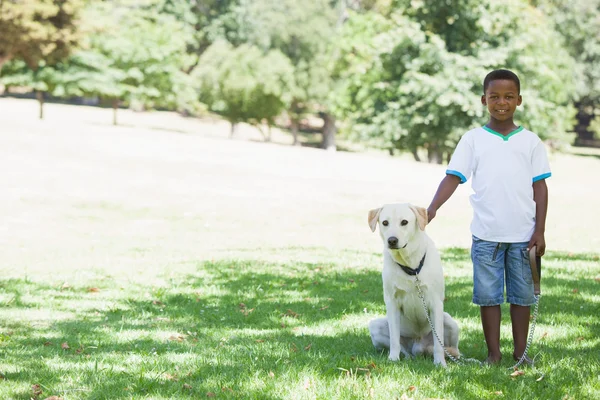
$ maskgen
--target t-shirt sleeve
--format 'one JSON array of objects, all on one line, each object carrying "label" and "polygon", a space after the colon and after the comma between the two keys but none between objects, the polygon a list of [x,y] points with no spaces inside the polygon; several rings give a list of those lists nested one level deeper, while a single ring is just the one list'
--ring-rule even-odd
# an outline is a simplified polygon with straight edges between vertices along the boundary
[{"label": "t-shirt sleeve", "polygon": [[458,176],[461,184],[466,182],[470,177],[472,172],[473,158],[473,150],[467,136],[465,134],[460,140],[451,158],[451,160],[447,168],[446,173],[447,174]]},{"label": "t-shirt sleeve", "polygon": [[532,172],[533,170],[532,179],[533,183],[534,182],[551,177],[551,173],[546,150],[544,144],[540,141],[534,149],[532,155]]}]

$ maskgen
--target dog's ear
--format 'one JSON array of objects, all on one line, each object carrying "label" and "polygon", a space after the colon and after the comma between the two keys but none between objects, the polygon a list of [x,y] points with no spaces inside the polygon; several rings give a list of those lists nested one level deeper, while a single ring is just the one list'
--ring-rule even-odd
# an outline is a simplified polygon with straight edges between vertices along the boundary
[{"label": "dog's ear", "polygon": [[368,216],[368,223],[372,232],[375,232],[380,213],[381,213],[382,208],[376,208],[378,209],[373,209],[369,211]]},{"label": "dog's ear", "polygon": [[417,219],[418,227],[419,225],[420,230],[424,231],[426,226],[428,222],[427,210],[424,208],[411,205],[410,206],[411,210],[413,211]]}]

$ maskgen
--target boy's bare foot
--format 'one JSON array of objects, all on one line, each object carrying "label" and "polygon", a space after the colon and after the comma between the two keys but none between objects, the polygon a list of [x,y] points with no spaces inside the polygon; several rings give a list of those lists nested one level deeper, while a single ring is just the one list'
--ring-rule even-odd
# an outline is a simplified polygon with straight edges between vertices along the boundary
[{"label": "boy's bare foot", "polygon": [[485,365],[496,365],[500,363],[502,358],[501,356],[496,356],[488,355],[488,356],[484,362]]},{"label": "boy's bare foot", "polygon": [[[533,365],[533,360],[526,355],[524,359],[522,364],[527,365]],[[515,361],[519,361],[521,358],[521,356],[517,356],[514,352],[513,354],[513,358]]]}]

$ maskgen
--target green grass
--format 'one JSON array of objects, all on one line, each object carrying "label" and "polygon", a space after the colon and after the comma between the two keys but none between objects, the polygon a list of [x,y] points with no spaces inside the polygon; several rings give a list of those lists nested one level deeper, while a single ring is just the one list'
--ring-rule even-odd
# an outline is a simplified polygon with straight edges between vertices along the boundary
[{"label": "green grass", "polygon": [[[31,118],[37,107],[35,100],[0,99],[0,170],[11,172],[0,175],[0,384],[0,399],[44,399],[54,395],[66,399],[176,399],[180,398],[335,399],[367,398],[520,399],[600,399],[599,287],[600,267],[598,261],[600,213],[581,214],[582,210],[595,210],[600,202],[600,190],[586,178],[600,167],[600,157],[575,148],[573,154],[551,154],[550,205],[546,227],[548,249],[574,252],[549,252],[544,262],[540,319],[531,354],[537,356],[536,369],[526,368],[524,376],[510,377],[511,330],[505,306],[502,335],[503,365],[490,368],[449,364],[449,369],[435,368],[430,357],[393,363],[372,348],[366,325],[371,318],[384,314],[380,273],[380,238],[368,230],[366,220],[367,210],[392,201],[428,204],[446,167],[412,162],[409,155],[392,158],[377,152],[328,152],[289,146],[291,137],[274,129],[274,144],[262,144],[260,134],[247,125],[230,141],[228,123],[185,118],[166,112],[140,113],[120,109],[121,126],[113,127],[102,109],[49,104],[44,122]],[[471,304],[471,264],[465,247],[470,245],[468,186],[453,195],[426,231],[443,251],[447,275],[446,308],[461,323],[461,350],[466,357],[485,358],[478,308]]]},{"label": "green grass", "polygon": [[[600,273],[597,255],[549,253],[544,259],[540,313],[531,355],[536,357],[536,369],[524,368],[524,376],[510,377],[512,345],[507,307],[503,307],[502,350],[505,358],[500,366],[457,365],[450,362],[448,369],[436,368],[429,357],[393,362],[373,349],[366,326],[369,320],[384,313],[381,290],[380,255],[367,252],[338,252],[323,263],[305,263],[281,256],[279,261],[260,260],[259,249],[253,258],[198,262],[192,273],[180,272],[176,264],[165,266],[164,284],[131,283],[124,287],[122,281],[106,276],[83,278],[69,286],[60,281],[41,282],[26,278],[0,280],[0,399],[35,399],[33,385],[39,385],[41,399],[54,395],[67,399],[177,399],[181,398],[332,399],[392,398],[499,399],[600,399],[600,283],[594,280]],[[460,348],[464,356],[484,359],[485,351],[477,307],[471,304],[470,260],[466,249],[449,249],[443,252],[446,276],[446,308],[461,324]],[[324,249],[306,249],[307,254]]]}]

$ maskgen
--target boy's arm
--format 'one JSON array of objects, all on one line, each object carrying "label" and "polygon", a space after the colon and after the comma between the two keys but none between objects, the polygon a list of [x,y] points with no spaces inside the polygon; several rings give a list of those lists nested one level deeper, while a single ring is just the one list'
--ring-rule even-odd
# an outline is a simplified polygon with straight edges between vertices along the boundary
[{"label": "boy's arm", "polygon": [[534,232],[529,242],[528,247],[530,250],[534,244],[537,248],[537,256],[544,256],[546,246],[545,239],[545,229],[548,201],[548,191],[545,179],[541,179],[533,183],[534,200],[536,204],[536,220]]},{"label": "boy's arm", "polygon": [[455,191],[459,184],[460,184],[461,180],[457,175],[447,174],[442,180],[427,210],[428,222],[430,222],[436,215],[437,210],[448,200]]}]

